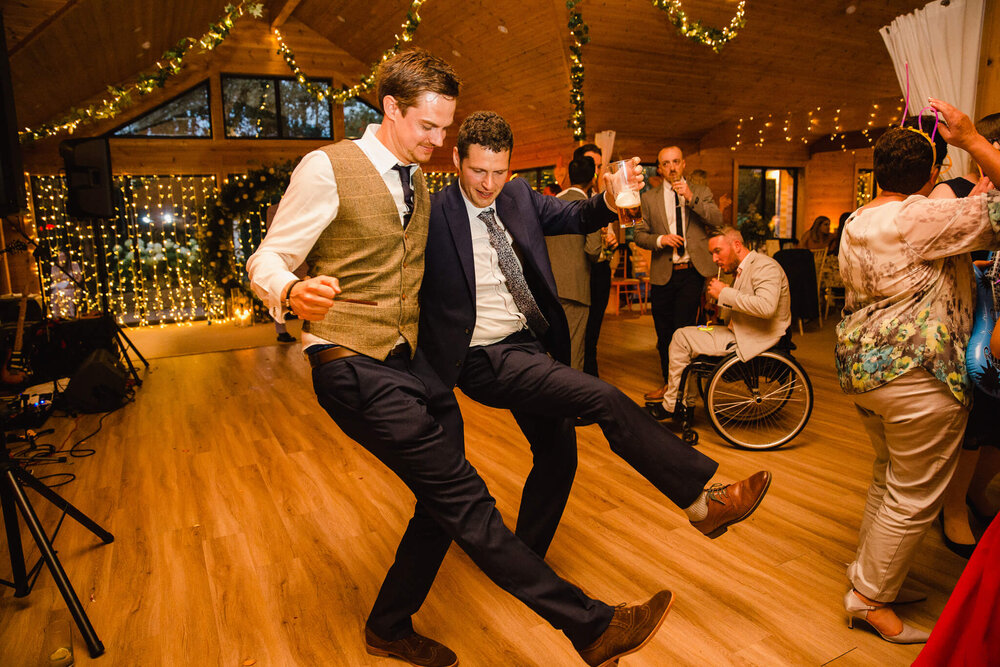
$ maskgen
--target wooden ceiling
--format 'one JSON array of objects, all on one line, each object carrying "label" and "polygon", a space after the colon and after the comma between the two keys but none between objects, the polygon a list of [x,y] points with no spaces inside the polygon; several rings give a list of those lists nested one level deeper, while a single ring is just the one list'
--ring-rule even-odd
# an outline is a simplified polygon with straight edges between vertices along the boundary
[{"label": "wooden ceiling", "polygon": [[[835,122],[846,131],[862,129],[871,118],[872,103],[899,98],[899,86],[878,28],[925,4],[927,0],[749,0],[744,30],[719,54],[679,35],[664,13],[646,0],[587,0],[578,5],[592,40],[584,49],[587,134],[614,128],[621,149],[646,153],[671,140],[696,145],[710,137],[721,143],[732,141],[740,118],[744,118],[744,131],[756,138],[761,119],[770,114],[773,121],[766,134],[780,139],[786,118],[802,127],[809,109],[827,109],[813,127],[819,133],[831,131]],[[183,37],[200,36],[222,13],[225,0],[1,0],[19,124],[23,126],[50,121],[72,108],[101,97],[108,85],[131,81]],[[413,42],[451,61],[464,81],[457,121],[476,109],[492,109],[504,115],[515,129],[515,165],[550,164],[575,144],[566,123],[571,115],[567,15],[565,0],[427,0],[420,11],[422,21]],[[304,72],[320,66],[342,82],[352,82],[390,45],[405,18],[408,4],[402,0],[265,0],[264,24],[280,16]],[[725,26],[736,10],[736,0],[684,0],[687,15],[710,26]],[[442,150],[435,160],[448,161]],[[310,42],[293,42],[292,34]]]}]

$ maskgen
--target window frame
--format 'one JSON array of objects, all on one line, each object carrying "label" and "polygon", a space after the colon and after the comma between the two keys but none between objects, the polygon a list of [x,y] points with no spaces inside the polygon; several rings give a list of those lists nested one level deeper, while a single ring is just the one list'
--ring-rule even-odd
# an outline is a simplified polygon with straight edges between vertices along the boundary
[{"label": "window frame", "polygon": [[[165,101],[153,107],[110,130],[104,135],[106,139],[149,140],[213,140],[215,127],[212,115],[212,91],[211,76],[177,94]],[[208,104],[209,131],[208,136],[186,135],[116,135],[120,130],[153,113],[173,103],[201,86],[207,86],[208,90],[207,100]]]},{"label": "window frame", "polygon": [[[331,98],[327,97],[326,102],[329,114],[329,126],[327,135],[315,137],[305,137],[283,136],[283,118],[281,89],[280,82],[285,81],[298,82],[297,77],[289,76],[264,75],[226,72],[219,75],[220,84],[219,89],[220,103],[222,111],[222,137],[226,140],[273,141],[312,141],[327,140],[331,141],[335,139],[334,105]],[[275,98],[275,120],[278,136],[255,137],[249,136],[229,136],[226,110],[225,85],[226,79],[247,79],[272,82]],[[332,80],[314,77],[306,77],[307,81],[332,87]]]}]

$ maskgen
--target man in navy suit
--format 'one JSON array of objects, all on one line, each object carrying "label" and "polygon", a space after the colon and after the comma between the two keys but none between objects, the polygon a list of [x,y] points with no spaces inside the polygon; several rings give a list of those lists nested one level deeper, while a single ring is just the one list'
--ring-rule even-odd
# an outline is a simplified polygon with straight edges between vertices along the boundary
[{"label": "man in navy suit", "polygon": [[544,235],[593,232],[616,218],[611,182],[606,192],[581,201],[565,201],[535,193],[522,178],[507,182],[513,138],[506,120],[491,112],[475,112],[461,125],[453,157],[459,176],[458,182],[443,189],[432,201],[421,298],[420,347],[446,386],[458,386],[469,397],[488,406],[510,409],[531,447],[534,465],[524,487],[515,534],[543,557],[560,519],[574,477],[576,462],[575,417],[599,423],[613,450],[686,513],[695,527],[713,538],[754,512],[770,484],[770,473],[763,471],[741,482],[704,488],[716,471],[717,463],[686,445],[620,391],[601,380],[568,367],[570,335],[549,262]]}]

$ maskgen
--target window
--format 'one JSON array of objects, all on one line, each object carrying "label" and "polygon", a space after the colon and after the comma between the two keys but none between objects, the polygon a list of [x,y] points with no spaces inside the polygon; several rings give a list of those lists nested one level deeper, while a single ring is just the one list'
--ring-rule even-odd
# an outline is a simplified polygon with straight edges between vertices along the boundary
[{"label": "window", "polygon": [[383,115],[373,107],[360,98],[352,98],[344,103],[343,107],[345,131],[345,138],[354,139],[362,137],[368,124],[382,123]]},{"label": "window", "polygon": [[[222,80],[222,91],[225,134],[227,138],[331,138],[331,113],[329,101],[317,101],[306,88],[294,79],[282,79],[275,77],[244,77],[223,75]],[[320,85],[329,85],[321,80],[314,80]]]},{"label": "window", "polygon": [[209,83],[207,80],[113,131],[112,136],[119,137],[159,137],[182,138],[211,138],[212,134],[209,94]]},{"label": "window", "polygon": [[521,177],[527,180],[530,186],[537,191],[541,192],[545,185],[557,183],[554,173],[554,167],[542,167],[517,171],[512,173],[511,178]]},{"label": "window", "polygon": [[877,185],[874,178],[874,173],[872,169],[858,169],[856,177],[856,209],[870,202],[877,194]]},{"label": "window", "polygon": [[796,238],[796,204],[798,169],[792,168],[762,167],[741,167],[739,169],[738,186],[737,219],[741,225],[746,221],[753,221],[770,229],[775,238]]}]

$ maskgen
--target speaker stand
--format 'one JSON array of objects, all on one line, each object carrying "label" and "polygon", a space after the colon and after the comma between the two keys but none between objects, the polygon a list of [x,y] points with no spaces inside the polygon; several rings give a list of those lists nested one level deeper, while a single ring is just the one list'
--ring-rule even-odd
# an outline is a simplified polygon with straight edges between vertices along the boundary
[{"label": "speaker stand", "polygon": [[149,368],[149,363],[142,355],[134,344],[127,336],[120,325],[110,314],[110,308],[108,300],[108,294],[110,290],[110,282],[107,268],[103,238],[103,232],[99,218],[91,217],[89,220],[93,231],[94,251],[98,273],[98,289],[102,315],[106,318],[113,330],[113,336],[119,350],[128,366],[130,374],[137,387],[141,387],[142,381],[128,353],[128,349],[132,350],[143,364],[145,368]]},{"label": "speaker stand", "polygon": [[[105,650],[78,598],[58,558],[51,542],[44,530],[24,490],[24,485],[29,487],[93,533],[106,544],[113,542],[114,536],[13,461],[7,449],[5,433],[0,432],[0,501],[6,531],[9,555],[14,581],[0,580],[0,584],[14,588],[14,597],[25,597],[31,592],[42,562],[47,566],[78,628],[86,643],[91,657],[95,658],[103,654]],[[28,572],[25,565],[17,511],[19,510],[41,554],[41,558]]]}]

